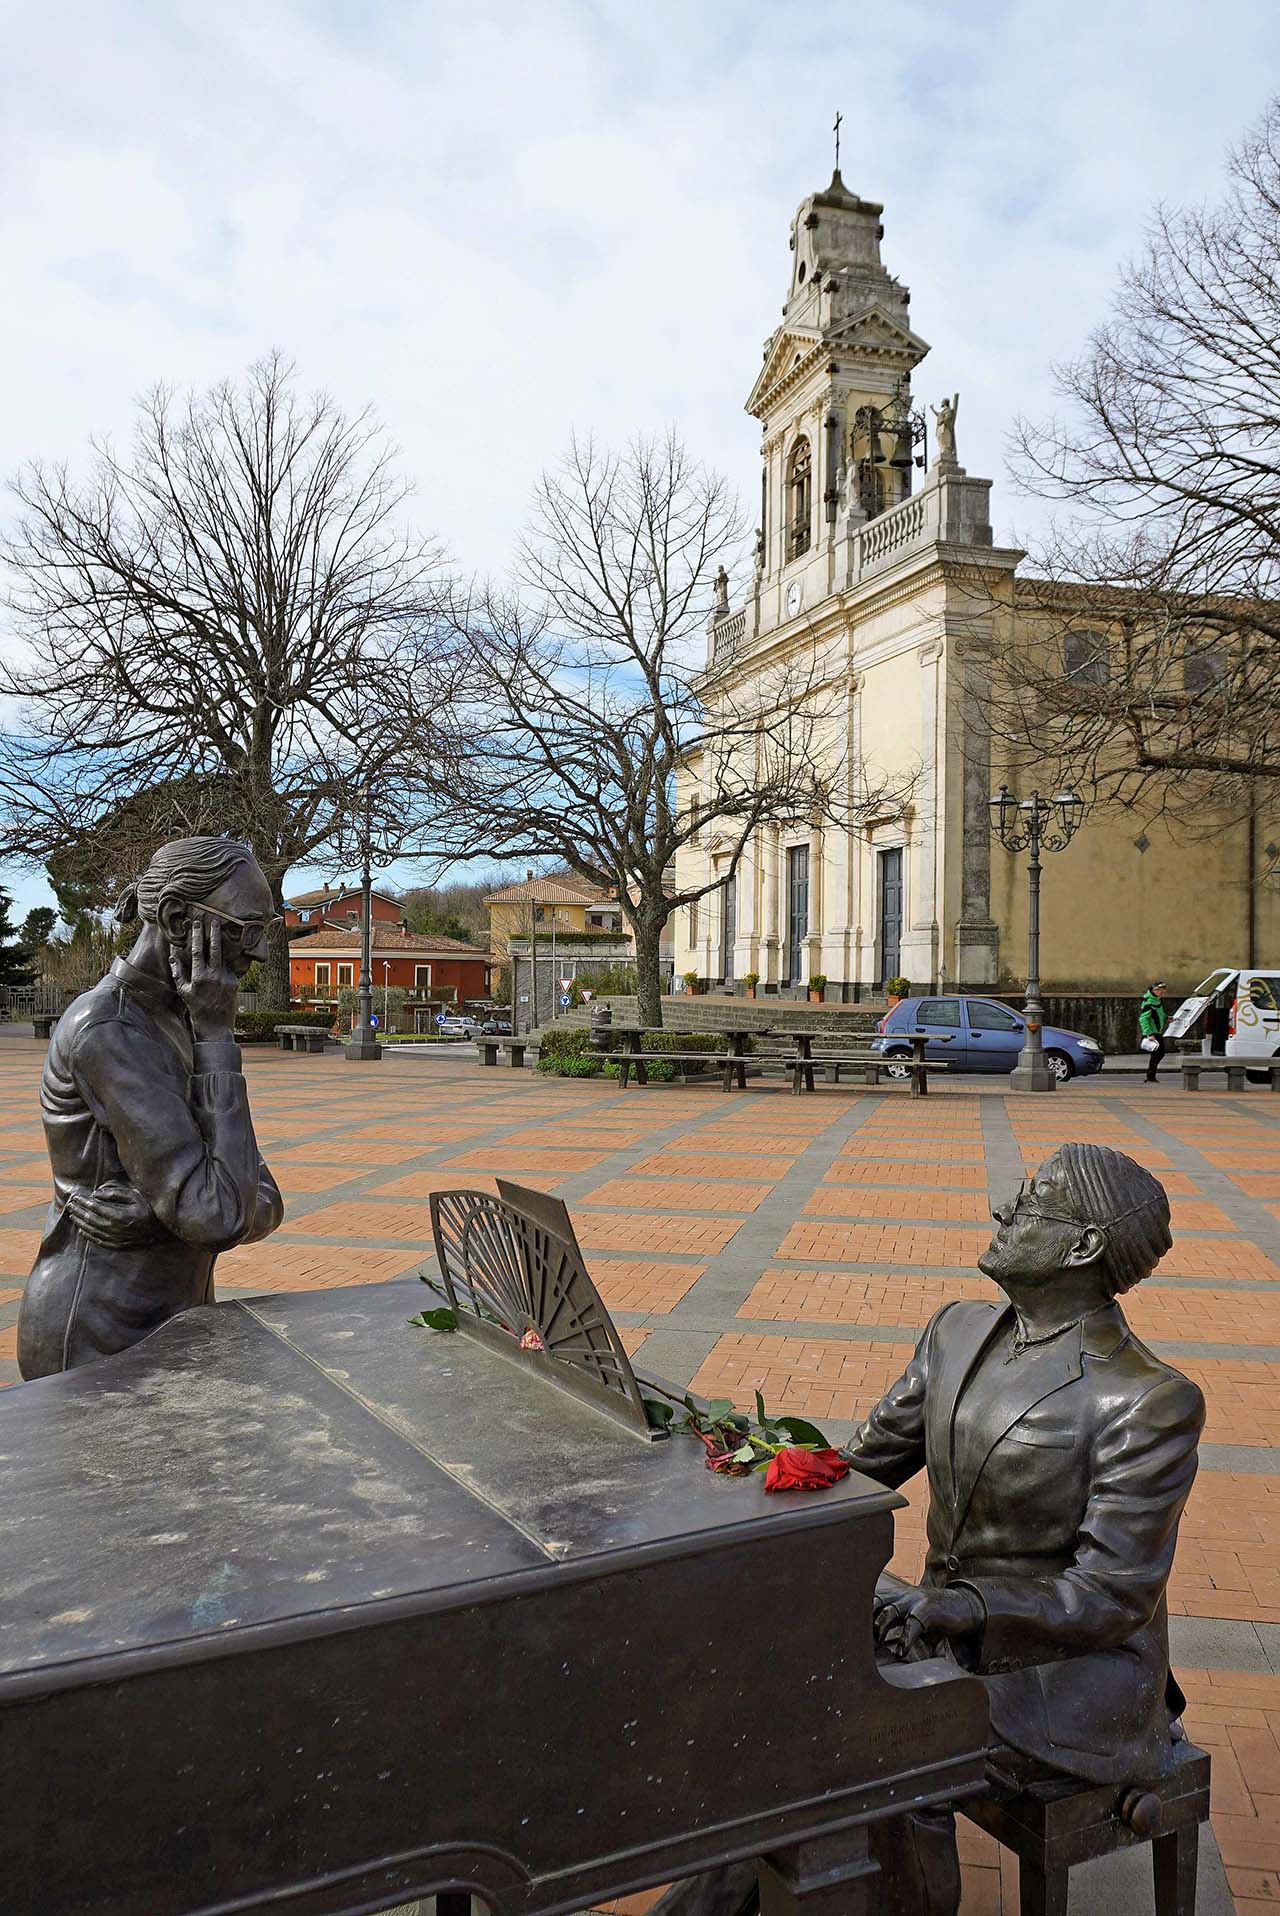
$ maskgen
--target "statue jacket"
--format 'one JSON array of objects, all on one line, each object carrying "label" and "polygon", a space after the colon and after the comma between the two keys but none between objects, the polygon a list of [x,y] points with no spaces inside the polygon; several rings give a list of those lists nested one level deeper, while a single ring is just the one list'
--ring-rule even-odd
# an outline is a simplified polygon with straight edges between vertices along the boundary
[{"label": "statue jacket", "polygon": [[[119,958],[101,982],[73,1002],[54,1029],[41,1084],[42,1113],[55,1189],[40,1248],[22,1301],[18,1339],[19,1366],[27,1379],[52,1373],[125,1349],[181,1310],[213,1300],[213,1265],[220,1250],[267,1236],[283,1216],[281,1194],[257,1150],[238,1047],[228,1041],[196,1041],[176,992]],[[151,1213],[127,1246],[107,1249],[83,1236],[65,1207],[68,1196],[124,1180],[144,1196]]]},{"label": "statue jacket", "polygon": [[1170,1762],[1169,1720],[1184,1701],[1169,1677],[1166,1593],[1180,1517],[1195,1475],[1205,1404],[1197,1386],[1154,1356],[1131,1332],[1117,1305],[1102,1308],[1072,1330],[1006,1364],[1001,1353],[1012,1312],[992,1304],[965,1301],[947,1305],[932,1318],[906,1371],[865,1421],[846,1452],[856,1469],[893,1487],[926,1469],[929,1489],[925,1584],[962,1584],[977,1595],[986,1614],[974,1665],[987,1681],[995,1737],[1026,1755],[1094,1783],[1140,1781],[1159,1777]]}]

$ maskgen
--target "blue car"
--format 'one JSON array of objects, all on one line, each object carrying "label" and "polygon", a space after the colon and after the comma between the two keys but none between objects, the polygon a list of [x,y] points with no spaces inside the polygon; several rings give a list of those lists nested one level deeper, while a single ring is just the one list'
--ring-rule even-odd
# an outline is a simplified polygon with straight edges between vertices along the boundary
[{"label": "blue car", "polygon": [[[926,1062],[947,1062],[957,1071],[1012,1072],[1025,1040],[1025,1020],[1000,1001],[976,996],[907,997],[894,1007],[881,1022],[870,1048],[894,1061],[886,1065],[886,1076],[905,1079],[913,1051],[902,1035],[922,1030],[935,1040],[924,1047]],[[1059,1082],[1101,1071],[1106,1060],[1102,1047],[1093,1037],[1045,1025],[1041,1029],[1046,1061]]]}]

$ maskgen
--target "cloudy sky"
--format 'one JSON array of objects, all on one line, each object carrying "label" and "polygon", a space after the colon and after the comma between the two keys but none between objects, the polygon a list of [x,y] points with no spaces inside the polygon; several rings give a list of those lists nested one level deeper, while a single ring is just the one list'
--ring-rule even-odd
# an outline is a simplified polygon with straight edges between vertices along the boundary
[{"label": "cloudy sky", "polygon": [[[461,6],[414,0],[51,1],[9,9],[0,97],[0,475],[33,456],[77,458],[91,433],[127,435],[134,396],[156,380],[199,385],[238,371],[271,345],[293,354],[303,378],[354,410],[371,401],[400,447],[420,518],[469,570],[504,567],[534,479],[576,426],[613,440],[668,423],[754,497],[758,427],[741,409],[789,281],[788,226],[797,201],[829,178],[834,110],[844,112],[842,172],[851,189],[885,203],[885,263],[912,288],[912,322],[933,346],[914,383],[921,400],[961,390],[959,452],[969,470],[996,478],[996,536],[1013,535],[1031,516],[1003,479],[1003,443],[1013,413],[1051,407],[1050,362],[1073,351],[1103,310],[1117,262],[1138,244],[1152,203],[1216,194],[1224,150],[1260,112],[1280,73],[1280,8],[1266,0],[881,0],[762,5],[762,0],[472,0]],[[4,876],[25,904],[44,890],[16,871]]]}]

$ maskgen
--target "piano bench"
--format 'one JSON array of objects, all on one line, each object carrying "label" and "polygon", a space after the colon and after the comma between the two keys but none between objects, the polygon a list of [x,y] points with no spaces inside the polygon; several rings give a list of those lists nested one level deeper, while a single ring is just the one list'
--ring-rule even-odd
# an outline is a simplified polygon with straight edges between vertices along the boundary
[{"label": "piano bench", "polygon": [[1038,1783],[1015,1797],[970,1800],[961,1806],[965,1815],[1018,1857],[1020,1916],[1066,1916],[1070,1867],[1145,1842],[1151,1842],[1156,1916],[1195,1916],[1199,1824],[1209,1815],[1210,1757],[1185,1740],[1176,1746],[1174,1770],[1162,1782],[1149,1788]]}]

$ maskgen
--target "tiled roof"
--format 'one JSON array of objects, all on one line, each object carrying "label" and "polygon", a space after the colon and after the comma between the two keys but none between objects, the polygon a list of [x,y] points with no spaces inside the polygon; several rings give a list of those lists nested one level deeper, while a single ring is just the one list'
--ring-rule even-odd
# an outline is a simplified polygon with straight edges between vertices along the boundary
[{"label": "tiled roof", "polygon": [[555,878],[537,878],[506,887],[485,897],[482,902],[486,905],[532,901],[542,903],[574,903],[588,905],[616,903],[606,892],[580,881]]},{"label": "tiled roof", "polygon": [[[349,885],[316,889],[285,899],[285,906],[292,909],[305,909],[322,904],[339,902],[346,898],[361,896],[361,887],[358,882]],[[385,901],[398,904],[401,900],[374,887],[371,895]]]},{"label": "tiled roof", "polygon": [[[397,928],[375,922],[372,927],[373,950],[400,956],[458,955],[489,959],[489,952],[477,946],[448,937],[431,934],[404,933]],[[300,957],[325,956],[335,952],[360,951],[362,934],[358,928],[348,929],[326,925],[317,931],[290,940],[290,951]]]}]

